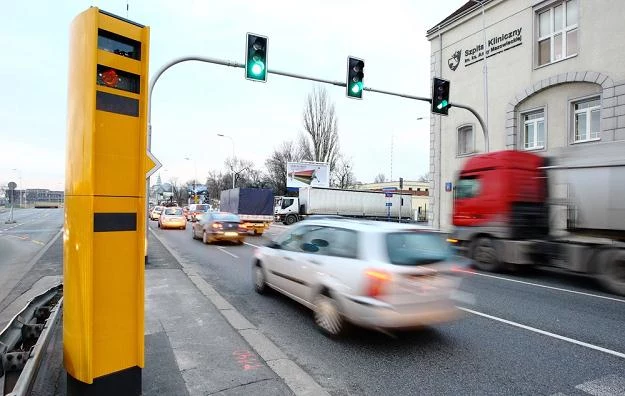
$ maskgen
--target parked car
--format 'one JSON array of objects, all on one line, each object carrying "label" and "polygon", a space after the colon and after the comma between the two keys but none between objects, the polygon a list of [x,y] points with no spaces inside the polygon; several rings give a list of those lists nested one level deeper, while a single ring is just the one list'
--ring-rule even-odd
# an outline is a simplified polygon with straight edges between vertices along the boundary
[{"label": "parked car", "polygon": [[193,239],[201,239],[203,243],[208,244],[217,241],[230,241],[241,245],[244,241],[247,230],[241,223],[240,217],[232,213],[222,212],[206,212],[201,220],[193,224],[192,229],[192,235]]},{"label": "parked car", "polygon": [[206,204],[191,204],[190,206],[189,204],[189,209],[187,215],[187,220],[194,222],[199,220],[205,212],[209,211],[210,207],[210,205]]},{"label": "parked car", "polygon": [[163,206],[155,206],[151,211],[149,216],[150,220],[158,220],[164,208]]},{"label": "parked car", "polygon": [[187,221],[183,213],[182,208],[178,207],[169,207],[164,209],[160,216],[158,220],[158,228],[173,228],[186,229]]},{"label": "parked car", "polygon": [[424,227],[382,222],[344,219],[307,220],[288,229],[268,245],[256,250],[252,262],[255,291],[262,294],[270,287],[311,309],[317,326],[325,334],[333,337],[343,335],[350,324],[376,329],[409,329],[454,319],[459,314],[454,301],[460,295],[457,291],[461,279],[457,275],[454,255],[443,234]]}]

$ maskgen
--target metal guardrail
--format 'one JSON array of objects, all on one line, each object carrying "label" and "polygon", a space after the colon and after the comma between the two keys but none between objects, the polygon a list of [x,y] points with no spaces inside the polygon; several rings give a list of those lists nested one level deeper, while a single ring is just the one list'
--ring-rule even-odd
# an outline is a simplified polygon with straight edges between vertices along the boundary
[{"label": "metal guardrail", "polygon": [[2,387],[2,395],[23,396],[28,394],[33,383],[40,365],[43,351],[46,347],[51,334],[51,330],[57,323],[62,303],[63,284],[49,289],[45,292],[35,297],[17,314],[13,318],[0,334],[0,383]]}]

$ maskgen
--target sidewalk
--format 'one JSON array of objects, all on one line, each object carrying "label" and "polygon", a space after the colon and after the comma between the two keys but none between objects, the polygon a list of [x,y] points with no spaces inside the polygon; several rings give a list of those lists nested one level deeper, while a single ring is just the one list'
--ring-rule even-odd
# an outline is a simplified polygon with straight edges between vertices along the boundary
[{"label": "sidewalk", "polygon": [[[328,395],[308,375],[285,355],[208,284],[190,268],[184,267],[154,235],[150,233],[149,242],[149,262],[146,266],[145,345],[146,366],[143,370],[143,395]],[[31,395],[65,395],[66,377],[62,361],[62,330],[60,326],[54,331]],[[61,257],[51,249],[40,259],[48,262],[52,256],[58,261]]]}]

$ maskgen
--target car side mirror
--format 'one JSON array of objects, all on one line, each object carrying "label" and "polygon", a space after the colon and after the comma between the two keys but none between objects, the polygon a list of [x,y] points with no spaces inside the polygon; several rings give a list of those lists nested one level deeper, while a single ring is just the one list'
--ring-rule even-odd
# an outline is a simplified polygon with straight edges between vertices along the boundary
[{"label": "car side mirror", "polygon": [[311,243],[305,243],[301,245],[301,249],[306,252],[313,253],[315,253],[319,251],[319,246],[315,244]]}]

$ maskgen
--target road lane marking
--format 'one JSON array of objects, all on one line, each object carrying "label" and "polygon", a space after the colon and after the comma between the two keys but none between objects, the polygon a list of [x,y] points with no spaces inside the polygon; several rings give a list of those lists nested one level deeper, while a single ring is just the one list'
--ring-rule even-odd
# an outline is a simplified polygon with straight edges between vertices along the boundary
[{"label": "road lane marking", "polygon": [[512,321],[462,307],[457,307],[461,310],[475,315],[480,316],[503,323],[540,334],[544,335],[577,345],[592,349],[625,359],[625,353],[623,353],[591,344],[581,341],[543,330]]},{"label": "road lane marking", "polygon": [[45,246],[45,243],[37,240],[31,240],[32,242],[43,246],[44,244]]},{"label": "road lane marking", "polygon": [[585,382],[574,387],[575,388],[595,396],[620,395],[625,395],[625,378],[615,375],[608,375],[595,380]]},{"label": "road lane marking", "polygon": [[222,247],[218,247],[216,248],[223,252],[233,257],[238,259],[239,257],[232,253],[226,250],[226,249]]},{"label": "road lane marking", "polygon": [[486,274],[474,271],[464,270],[459,270],[460,272],[464,272],[469,273],[472,275],[476,275],[502,280],[523,284],[549,289],[565,292],[576,294],[604,299],[618,302],[625,303],[625,300],[617,298],[605,296],[562,288],[534,283],[525,281],[518,280],[494,275]]},{"label": "road lane marking", "polygon": [[245,245],[251,246],[256,248],[260,248],[260,246],[253,244],[252,243],[244,242]]}]

